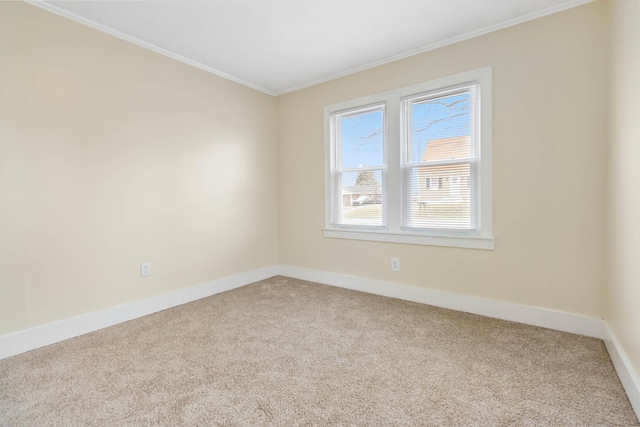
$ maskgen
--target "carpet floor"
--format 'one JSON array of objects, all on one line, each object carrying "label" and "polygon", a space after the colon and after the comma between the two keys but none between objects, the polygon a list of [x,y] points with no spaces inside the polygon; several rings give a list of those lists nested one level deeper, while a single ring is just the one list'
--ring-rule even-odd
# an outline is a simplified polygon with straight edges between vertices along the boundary
[{"label": "carpet floor", "polygon": [[145,426],[149,425],[254,426],[261,425],[286,426],[368,425],[377,426],[639,426],[638,421],[624,392],[601,339],[600,340],[282,277],[276,277],[0,361],[0,426]]}]

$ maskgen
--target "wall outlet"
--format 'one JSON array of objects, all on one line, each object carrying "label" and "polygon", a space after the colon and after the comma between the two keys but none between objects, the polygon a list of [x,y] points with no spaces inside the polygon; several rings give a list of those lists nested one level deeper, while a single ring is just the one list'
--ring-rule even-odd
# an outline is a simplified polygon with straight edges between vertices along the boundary
[{"label": "wall outlet", "polygon": [[396,271],[400,271],[400,262],[399,258],[393,257],[391,259],[391,271],[398,272]]},{"label": "wall outlet", "polygon": [[145,262],[147,263],[141,263],[140,266],[141,276],[143,277],[152,275],[151,274],[151,266],[149,262]]}]

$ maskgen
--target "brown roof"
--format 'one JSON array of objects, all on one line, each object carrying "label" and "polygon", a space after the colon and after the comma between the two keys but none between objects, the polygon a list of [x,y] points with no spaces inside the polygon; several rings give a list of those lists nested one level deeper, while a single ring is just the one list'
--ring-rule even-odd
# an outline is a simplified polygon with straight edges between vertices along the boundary
[{"label": "brown roof", "polygon": [[462,136],[460,137],[455,137],[432,140],[429,140],[423,156],[422,161],[432,161],[465,158],[472,157],[470,140],[470,136]]}]

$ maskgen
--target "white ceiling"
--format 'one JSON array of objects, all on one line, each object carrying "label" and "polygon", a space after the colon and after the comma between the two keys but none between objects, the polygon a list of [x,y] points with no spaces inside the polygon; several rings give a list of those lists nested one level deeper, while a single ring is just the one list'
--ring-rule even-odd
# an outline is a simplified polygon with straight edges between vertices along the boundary
[{"label": "white ceiling", "polygon": [[592,0],[229,0],[195,1],[49,1],[32,0],[31,3],[238,82],[273,95],[277,95],[377,65],[586,3]]}]

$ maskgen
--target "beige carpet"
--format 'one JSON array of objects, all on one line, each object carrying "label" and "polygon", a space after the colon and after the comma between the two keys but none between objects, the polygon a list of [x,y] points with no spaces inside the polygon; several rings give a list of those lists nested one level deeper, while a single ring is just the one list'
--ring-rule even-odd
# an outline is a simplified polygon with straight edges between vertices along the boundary
[{"label": "beige carpet", "polygon": [[0,426],[146,425],[295,426],[305,425],[444,426],[608,426],[639,425],[617,378],[602,341],[534,327],[280,277],[274,278],[0,361]]}]

